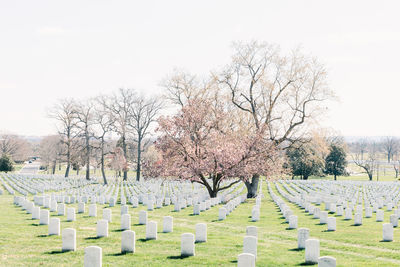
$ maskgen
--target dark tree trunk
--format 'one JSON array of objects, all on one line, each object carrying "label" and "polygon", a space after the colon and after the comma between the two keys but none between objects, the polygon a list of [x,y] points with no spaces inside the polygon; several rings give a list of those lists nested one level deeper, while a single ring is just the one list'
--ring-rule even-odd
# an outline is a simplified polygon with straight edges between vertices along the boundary
[{"label": "dark tree trunk", "polygon": [[90,180],[90,144],[89,135],[87,131],[87,128],[86,131],[86,180]]},{"label": "dark tree trunk", "polygon": [[104,139],[102,139],[101,148],[101,170],[104,183],[104,184],[108,184],[105,173],[104,166]]},{"label": "dark tree trunk", "polygon": [[56,169],[56,161],[54,161],[52,168],[52,173],[54,176]]},{"label": "dark tree trunk", "polygon": [[141,167],[141,143],[142,139],[141,141],[141,136],[138,136],[138,140],[137,157],[137,163],[136,176],[136,180],[139,181],[140,181]]},{"label": "dark tree trunk", "polygon": [[[127,155],[127,146],[126,142],[125,135],[122,136],[122,141],[123,151],[126,162],[128,162]],[[124,168],[123,175],[123,180],[126,181],[128,177],[127,173],[129,172],[125,169]],[[120,174],[119,176],[121,176]]]},{"label": "dark tree trunk", "polygon": [[336,182],[337,178],[336,174],[334,174],[334,175],[334,179]]},{"label": "dark tree trunk", "polygon": [[70,166],[71,165],[70,162],[70,148],[68,145],[67,158],[67,166],[65,174],[65,177],[68,177],[69,176]]},{"label": "dark tree trunk", "polygon": [[247,180],[245,183],[247,190],[247,198],[255,198],[257,194],[258,185],[260,176],[259,174],[254,174],[251,180],[251,182]]}]

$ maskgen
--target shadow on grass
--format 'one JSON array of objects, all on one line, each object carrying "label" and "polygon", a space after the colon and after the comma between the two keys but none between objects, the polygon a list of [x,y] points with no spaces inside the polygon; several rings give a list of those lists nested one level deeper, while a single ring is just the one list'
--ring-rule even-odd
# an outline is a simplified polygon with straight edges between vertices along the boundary
[{"label": "shadow on grass", "polygon": [[356,226],[354,227],[363,226],[360,224],[352,224],[349,226]]},{"label": "shadow on grass", "polygon": [[335,230],[324,230],[321,232],[335,232]]},{"label": "shadow on grass", "polygon": [[42,237],[40,238],[44,237],[48,237],[49,235],[42,234],[44,235],[39,235],[36,237]]},{"label": "shadow on grass", "polygon": [[126,231],[121,229],[115,229],[117,230],[112,230],[112,232],[121,232]]},{"label": "shadow on grass", "polygon": [[118,256],[116,257],[121,256],[132,254],[133,256],[133,253],[131,252],[121,252],[117,253],[107,254],[107,256]]},{"label": "shadow on grass", "polygon": [[301,248],[291,248],[293,249],[288,249],[288,251],[294,251],[299,252],[297,251],[302,251],[305,249]]},{"label": "shadow on grass", "polygon": [[297,264],[297,266],[307,266],[316,265],[319,263],[302,262],[304,263]]},{"label": "shadow on grass", "polygon": [[237,260],[232,260],[229,262],[233,263],[237,263],[239,261]]},{"label": "shadow on grass", "polygon": [[178,256],[168,256],[167,259],[184,259],[189,257],[191,256],[184,255],[180,255]]},{"label": "shadow on grass", "polygon": [[284,229],[286,230],[298,230],[295,228],[291,228],[287,227],[287,228]]},{"label": "shadow on grass", "polygon": [[33,223],[29,225],[33,226],[39,226],[39,224],[37,223]]},{"label": "shadow on grass", "polygon": [[49,255],[57,254],[61,254],[71,252],[73,251],[67,251],[57,250],[53,250],[55,251],[45,252],[45,254],[51,254]]},{"label": "shadow on grass", "polygon": [[315,225],[327,225],[327,223],[318,223]]},{"label": "shadow on grass", "polygon": [[137,239],[137,241],[144,242],[146,242],[155,240],[157,239],[152,239],[140,238],[142,239]]},{"label": "shadow on grass", "polygon": [[89,237],[85,238],[85,240],[96,240],[101,238],[103,237]]},{"label": "shadow on grass", "polygon": [[381,240],[379,242],[387,243],[392,242],[394,241]]},{"label": "shadow on grass", "polygon": [[145,224],[135,224],[132,226],[145,226]]}]

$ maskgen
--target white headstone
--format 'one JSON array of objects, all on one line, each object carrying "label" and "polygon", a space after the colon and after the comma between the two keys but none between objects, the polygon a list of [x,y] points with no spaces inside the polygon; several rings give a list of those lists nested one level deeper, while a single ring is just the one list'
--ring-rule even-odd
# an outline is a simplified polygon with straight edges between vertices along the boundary
[{"label": "white headstone", "polygon": [[76,249],[76,230],[72,228],[65,228],[62,232],[62,251],[75,251]]},{"label": "white headstone", "polygon": [[307,228],[299,228],[298,231],[298,249],[304,249],[305,247],[305,242],[308,238],[309,240],[309,229]]},{"label": "white headstone", "polygon": [[67,208],[67,221],[74,221],[76,220],[75,209],[76,208]]},{"label": "white headstone", "polygon": [[147,211],[141,210],[143,211],[139,211],[139,224],[141,225],[145,225],[147,222]]},{"label": "white headstone", "polygon": [[318,267],[336,267],[336,259],[330,256],[323,256],[318,258]]},{"label": "white headstone", "polygon": [[181,256],[195,256],[195,238],[194,234],[190,233],[185,233],[181,235]]},{"label": "white headstone", "polygon": [[112,210],[108,208],[104,208],[106,209],[103,209],[103,219],[109,221],[107,222],[112,222]]},{"label": "white headstone", "polygon": [[97,237],[108,237],[108,221],[106,219],[102,219],[97,222]]},{"label": "white headstone", "polygon": [[251,236],[258,237],[258,228],[255,226],[247,226],[246,229],[246,234],[247,236]]},{"label": "white headstone", "polygon": [[257,208],[253,208],[252,213],[252,220],[253,222],[261,220],[260,219],[260,210]]},{"label": "white headstone", "polygon": [[164,216],[163,221],[163,231],[164,233],[168,233],[173,232],[173,217],[169,216]]},{"label": "white headstone", "polygon": [[127,231],[122,232],[121,245],[121,253],[134,253],[135,251],[135,232],[130,230],[125,230]]},{"label": "white headstone", "polygon": [[58,215],[63,216],[65,215],[65,205],[64,203],[60,203],[59,205],[58,203],[57,212],[58,210]]},{"label": "white headstone", "polygon": [[149,221],[146,225],[146,239],[148,240],[157,239],[157,222],[153,221]]},{"label": "white headstone", "polygon": [[84,259],[84,267],[101,267],[102,265],[102,248],[101,248],[97,246],[90,246],[85,248]]},{"label": "white headstone", "polygon": [[358,211],[354,216],[354,225],[362,225],[362,213],[358,213]]},{"label": "white headstone", "polygon": [[292,215],[290,216],[289,217],[289,229],[297,229],[298,223],[298,217],[296,215]]},{"label": "white headstone", "polygon": [[95,204],[90,204],[89,207],[89,216],[92,217],[97,217],[97,205]]},{"label": "white headstone", "polygon": [[384,211],[382,210],[377,210],[376,215],[376,220],[377,222],[381,222],[384,221]]},{"label": "white headstone", "polygon": [[49,210],[41,210],[40,213],[40,220],[39,224],[42,225],[48,225],[49,223]]},{"label": "white headstone", "polygon": [[394,234],[393,225],[390,223],[384,223],[383,226],[383,241],[389,242],[393,241],[393,232]]},{"label": "white headstone", "polygon": [[197,223],[195,226],[195,232],[196,242],[206,242],[207,240],[207,225],[204,223]]},{"label": "white headstone", "polygon": [[243,253],[248,253],[253,254],[257,259],[257,238],[253,236],[246,236],[244,237],[243,246]]},{"label": "white headstone", "polygon": [[79,202],[78,205],[78,213],[85,213],[85,203],[83,202]]},{"label": "white headstone", "polygon": [[40,219],[40,212],[41,210],[39,206],[35,206],[33,209],[32,214],[32,219]]},{"label": "white headstone", "polygon": [[321,211],[320,214],[320,224],[327,224],[328,214],[328,212],[326,211]]},{"label": "white headstone", "polygon": [[319,240],[315,239],[307,239],[305,243],[305,262],[308,263],[317,263],[320,256],[320,253]]},{"label": "white headstone", "polygon": [[49,222],[48,230],[48,234],[51,235],[60,235],[60,219],[58,218],[51,218]]},{"label": "white headstone", "polygon": [[391,216],[390,214],[390,223],[394,226],[392,227],[397,227],[398,225],[398,216],[396,214],[392,214]]},{"label": "white headstone", "polygon": [[220,208],[219,209],[219,220],[224,220],[226,219],[226,215],[227,211],[226,208],[222,207]]},{"label": "white headstone", "polygon": [[123,205],[122,207],[121,205],[121,215],[128,214],[129,212],[129,207],[127,205]]},{"label": "white headstone", "polygon": [[330,231],[336,231],[336,218],[334,217],[328,217],[327,222],[328,226],[327,224],[327,230]]},{"label": "white headstone", "polygon": [[255,256],[253,254],[249,253],[242,253],[238,255],[238,262],[237,267],[255,267]]},{"label": "white headstone", "polygon": [[123,214],[121,217],[121,230],[130,230],[131,228],[131,218],[130,214]]}]

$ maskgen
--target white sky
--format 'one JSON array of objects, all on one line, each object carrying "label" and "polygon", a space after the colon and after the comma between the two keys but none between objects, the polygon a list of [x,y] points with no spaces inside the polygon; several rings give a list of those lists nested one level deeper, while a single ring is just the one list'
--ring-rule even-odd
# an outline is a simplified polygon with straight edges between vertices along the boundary
[{"label": "white sky", "polygon": [[400,1],[325,1],[321,0],[263,1],[187,1],[140,1],[24,0],[4,1],[0,2],[0,129],[24,135],[45,135],[55,132],[54,123],[46,117],[46,109],[52,106],[59,98],[68,97],[82,98],[111,92],[120,87],[135,88],[144,92],[160,91],[159,82],[176,67],[185,69],[193,73],[204,74],[228,63],[231,54],[230,45],[233,40],[257,40],[280,44],[283,49],[290,49],[302,44],[304,51],[317,57],[327,65],[331,87],[340,98],[340,102],[333,105],[322,125],[331,127],[346,135],[400,135],[399,119],[400,37]]}]

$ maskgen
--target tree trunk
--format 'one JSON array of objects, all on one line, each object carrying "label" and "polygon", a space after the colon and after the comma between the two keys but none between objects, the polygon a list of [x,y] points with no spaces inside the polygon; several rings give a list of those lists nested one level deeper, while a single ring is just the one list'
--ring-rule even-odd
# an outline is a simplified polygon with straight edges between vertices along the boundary
[{"label": "tree trunk", "polygon": [[[125,137],[125,135],[123,135],[122,138],[122,143],[124,155],[126,162],[128,162],[127,155],[127,147]],[[123,175],[123,180],[126,181],[128,177],[127,173],[129,172],[125,169],[124,168]]]},{"label": "tree trunk", "polygon": [[303,175],[303,180],[308,180],[308,177],[310,176],[306,175]]},{"label": "tree trunk", "polygon": [[70,166],[71,165],[70,162],[70,148],[68,145],[67,158],[67,166],[65,174],[65,177],[68,177],[69,176]]},{"label": "tree trunk", "polygon": [[87,132],[87,129],[86,132],[86,180],[90,180],[90,149],[89,136]]},{"label": "tree trunk", "polygon": [[250,183],[247,179],[245,182],[245,183],[247,190],[247,198],[255,198],[257,194],[258,185],[260,176],[259,174],[254,174],[252,177],[251,181]]},{"label": "tree trunk", "polygon": [[52,168],[52,174],[54,175],[55,174],[56,166],[56,161],[54,161]]},{"label": "tree trunk", "polygon": [[[369,179],[371,182],[373,178],[372,176],[372,173],[368,173]],[[377,180],[378,180],[378,179],[377,178]]]},{"label": "tree trunk", "polygon": [[105,173],[104,166],[104,141],[102,138],[101,151],[101,170],[104,183],[106,185],[108,184]]},{"label": "tree trunk", "polygon": [[337,178],[336,174],[334,174],[334,175],[334,179],[336,182]]},{"label": "tree trunk", "polygon": [[137,154],[138,152],[137,157],[137,163],[136,176],[136,180],[139,181],[140,181],[141,167],[141,143],[142,139],[141,141],[141,136],[138,136],[138,143]]}]

